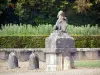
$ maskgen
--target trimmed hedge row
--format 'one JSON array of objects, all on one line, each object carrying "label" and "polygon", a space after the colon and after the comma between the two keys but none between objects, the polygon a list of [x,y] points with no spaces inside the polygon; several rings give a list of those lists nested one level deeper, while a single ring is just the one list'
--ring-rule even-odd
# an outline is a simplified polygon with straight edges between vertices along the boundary
[{"label": "trimmed hedge row", "polygon": [[[0,48],[44,48],[45,46],[45,38],[49,36],[0,36]],[[75,40],[75,47],[78,48],[100,48],[100,36],[73,36]]]},{"label": "trimmed hedge row", "polygon": [[75,47],[78,48],[100,48],[100,36],[74,36],[75,42]]}]

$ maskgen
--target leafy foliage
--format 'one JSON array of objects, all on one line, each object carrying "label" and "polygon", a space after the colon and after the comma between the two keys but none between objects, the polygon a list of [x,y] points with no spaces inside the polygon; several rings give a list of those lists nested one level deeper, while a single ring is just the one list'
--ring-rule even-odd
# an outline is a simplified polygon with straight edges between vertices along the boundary
[{"label": "leafy foliage", "polygon": [[[0,48],[45,48],[45,41],[46,37],[49,37],[47,36],[1,36],[0,39]],[[75,47],[78,48],[100,48],[100,36],[73,36],[75,40]]]},{"label": "leafy foliage", "polygon": [[77,9],[77,12],[81,12],[85,11],[91,7],[92,6],[92,2],[91,4],[90,0],[76,0],[75,2],[76,6],[73,7]]},{"label": "leafy foliage", "polygon": [[5,9],[8,5],[7,6],[8,2],[7,0],[0,0],[0,16],[3,12],[4,9],[5,11]]},{"label": "leafy foliage", "polygon": [[[0,0],[0,15],[3,15],[1,16],[0,17],[0,22],[1,20],[0,24],[12,23],[16,24],[14,23],[20,24],[18,23],[28,24],[32,24],[36,25],[41,24],[45,24],[47,23],[52,24],[54,25],[56,20],[57,20],[56,16],[58,11],[61,10],[65,10],[63,11],[67,12],[68,20],[70,21],[67,21],[71,24],[74,23],[72,24],[79,23],[86,23],[88,20],[88,25],[89,23],[90,25],[93,20],[93,23],[92,24],[99,24],[100,17],[99,19],[100,13],[99,15],[100,11],[99,12],[100,4],[100,0]],[[86,20],[85,21],[85,22],[84,22],[83,17],[84,16]],[[77,20],[77,19],[82,20],[79,22]],[[12,15],[7,13],[11,12],[12,14]],[[10,8],[10,6],[13,6],[13,8]],[[76,17],[74,20],[73,17]],[[14,12],[11,11],[13,10]],[[81,18],[76,18],[79,17]],[[73,10],[74,9],[76,10]],[[1,11],[2,10],[4,11]],[[76,13],[77,12],[79,13]]]},{"label": "leafy foliage", "polygon": [[[37,26],[33,26],[29,24],[19,24],[21,25],[13,24],[7,24],[9,25],[2,26],[2,30],[0,30],[0,36],[32,36],[37,35],[35,36],[40,35],[50,35],[51,32],[53,32],[53,25],[49,24],[40,24]],[[80,35],[87,36],[96,35],[100,35],[100,27],[97,26],[99,25],[94,26],[90,26],[88,23],[88,25],[82,26],[78,26],[68,25],[68,26],[66,31],[70,33],[72,35]]]},{"label": "leafy foliage", "polygon": [[61,9],[66,5],[68,4],[68,1],[64,0],[63,1],[57,0],[58,1],[54,0],[45,0],[47,1],[43,0],[18,0],[17,4],[16,5],[15,12],[19,17],[20,15],[20,19],[21,23],[25,23],[26,22],[32,24],[42,24],[40,23],[44,24],[47,23],[51,23],[55,21],[56,17],[55,18],[57,11],[58,13],[59,9]]}]

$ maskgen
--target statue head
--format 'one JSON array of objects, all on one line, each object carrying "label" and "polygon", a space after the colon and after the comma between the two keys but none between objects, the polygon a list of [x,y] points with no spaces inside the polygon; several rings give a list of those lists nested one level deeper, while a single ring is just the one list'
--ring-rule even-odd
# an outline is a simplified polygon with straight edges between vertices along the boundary
[{"label": "statue head", "polygon": [[58,13],[57,18],[59,18],[59,16],[63,16],[64,18],[65,15],[63,11],[61,9]]}]

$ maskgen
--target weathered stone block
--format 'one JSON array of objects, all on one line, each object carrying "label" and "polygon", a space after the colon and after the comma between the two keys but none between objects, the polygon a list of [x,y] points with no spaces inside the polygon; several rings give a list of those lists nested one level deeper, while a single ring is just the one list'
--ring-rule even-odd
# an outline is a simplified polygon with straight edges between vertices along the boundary
[{"label": "weathered stone block", "polygon": [[25,61],[29,60],[29,57],[32,52],[33,51],[21,51],[18,53],[18,57],[20,61]]},{"label": "weathered stone block", "polygon": [[18,60],[16,54],[13,52],[12,51],[9,55],[8,62],[8,67],[11,69],[18,68],[19,67],[18,62]]},{"label": "weathered stone block", "polygon": [[[48,63],[47,66],[46,70],[49,71],[56,71],[59,65],[63,65],[58,69],[62,69],[66,70],[70,68],[73,68],[74,66],[74,61],[71,55],[71,52],[75,53],[76,52],[74,39],[67,33],[66,33],[59,31],[57,32],[50,33],[52,34],[46,39],[45,44],[47,50],[46,51],[46,63]],[[58,55],[61,54],[59,55],[63,54],[62,55],[60,58],[62,59],[61,62],[58,60],[56,59],[58,58],[57,53]],[[60,64],[58,65],[57,61],[59,61]],[[61,63],[62,62],[64,63]]]},{"label": "weathered stone block", "polygon": [[5,51],[0,51],[0,59],[3,60],[7,60],[9,56],[9,52]]},{"label": "weathered stone block", "polygon": [[[68,47],[68,50],[70,47],[70,52],[76,52],[75,46],[75,42],[73,38],[69,35],[67,34],[69,33],[57,32],[59,33],[55,32],[57,33],[51,33],[51,35],[47,38],[46,39],[45,44],[46,48],[48,48],[49,53],[50,51],[53,52],[66,51]],[[50,49],[49,50],[49,48],[50,48]]]},{"label": "weathered stone block", "polygon": [[33,70],[34,69],[38,69],[39,67],[39,59],[37,55],[38,54],[32,53],[29,58],[29,65],[28,69]]}]

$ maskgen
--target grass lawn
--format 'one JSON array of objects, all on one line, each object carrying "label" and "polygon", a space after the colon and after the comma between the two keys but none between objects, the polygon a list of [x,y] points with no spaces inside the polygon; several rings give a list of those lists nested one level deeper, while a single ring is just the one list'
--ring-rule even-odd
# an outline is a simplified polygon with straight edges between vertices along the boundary
[{"label": "grass lawn", "polygon": [[95,67],[93,68],[98,67],[100,68],[100,60],[82,60],[80,61],[75,61],[75,66],[78,67],[91,67],[89,68]]}]

